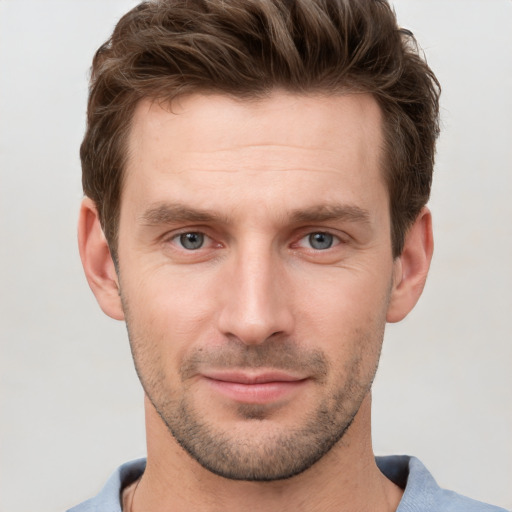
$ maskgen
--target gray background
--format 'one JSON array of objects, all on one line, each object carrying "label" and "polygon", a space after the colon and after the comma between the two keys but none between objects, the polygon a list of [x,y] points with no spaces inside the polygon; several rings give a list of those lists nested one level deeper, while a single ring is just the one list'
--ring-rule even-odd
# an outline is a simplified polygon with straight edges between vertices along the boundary
[{"label": "gray background", "polygon": [[[106,318],[99,310],[83,276],[76,247],[76,219],[81,196],[78,148],[83,133],[88,69],[94,50],[102,43],[121,14],[136,3],[129,0],[0,0],[0,314],[1,443],[0,512],[60,511],[96,493],[112,470],[120,463],[145,454],[142,393],[132,367],[124,325]],[[442,486],[512,509],[512,325],[512,200],[512,2],[508,0],[403,0],[394,2],[401,24],[414,31],[445,88],[442,104],[443,134],[440,142],[432,201],[437,245],[429,281],[418,307],[402,324],[389,326],[374,393],[374,441],[376,453],[410,453],[421,457]]]}]

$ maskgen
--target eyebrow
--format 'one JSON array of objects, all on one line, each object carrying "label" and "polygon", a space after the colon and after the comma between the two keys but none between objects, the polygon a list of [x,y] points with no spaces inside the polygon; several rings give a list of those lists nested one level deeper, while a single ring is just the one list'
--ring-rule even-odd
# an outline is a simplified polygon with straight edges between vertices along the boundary
[{"label": "eyebrow", "polygon": [[149,226],[167,224],[187,222],[198,222],[203,223],[218,222],[227,224],[228,220],[223,216],[215,213],[200,209],[193,208],[177,203],[163,203],[147,209],[140,217],[142,223]]},{"label": "eyebrow", "polygon": [[309,208],[296,210],[292,212],[291,216],[292,222],[301,223],[307,222],[344,221],[368,224],[370,223],[370,214],[368,210],[352,205],[320,205]]},{"label": "eyebrow", "polygon": [[[178,203],[162,203],[147,209],[140,217],[141,223],[145,225],[152,226],[166,224],[194,222],[195,223],[216,223],[229,224],[229,218],[220,214],[206,210],[194,208]],[[319,205],[304,209],[297,209],[292,211],[288,217],[289,221],[294,224],[303,223],[310,223],[330,221],[343,221],[370,224],[370,213],[366,210],[354,205],[336,205]]]}]

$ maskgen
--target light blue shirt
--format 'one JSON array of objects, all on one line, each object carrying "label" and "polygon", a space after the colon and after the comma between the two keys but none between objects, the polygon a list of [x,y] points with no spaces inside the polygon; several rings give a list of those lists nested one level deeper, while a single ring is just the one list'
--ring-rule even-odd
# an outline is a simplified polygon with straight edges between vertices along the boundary
[{"label": "light blue shirt", "polygon": [[[423,464],[416,457],[402,456],[387,456],[385,457],[376,457],[377,464],[382,473],[389,479],[405,490],[396,512],[508,512],[504,509],[479,502],[439,487],[432,476]],[[121,490],[140,477],[144,471],[146,463],[146,459],[139,459],[123,465],[117,469],[97,496],[67,511],[68,512],[122,512],[121,501]]]}]

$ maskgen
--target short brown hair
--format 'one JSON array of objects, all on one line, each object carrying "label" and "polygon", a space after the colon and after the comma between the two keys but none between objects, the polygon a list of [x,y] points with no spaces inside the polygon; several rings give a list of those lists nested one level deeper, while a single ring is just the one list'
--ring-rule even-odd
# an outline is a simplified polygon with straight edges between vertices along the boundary
[{"label": "short brown hair", "polygon": [[263,97],[278,87],[294,93],[333,93],[353,90],[371,93],[377,100],[383,113],[385,143],[383,165],[390,198],[393,255],[398,256],[402,251],[405,233],[429,198],[434,161],[435,142],[439,132],[439,82],[419,54],[413,34],[397,26],[396,17],[386,0],[156,0],[142,3],[121,18],[109,40],[99,48],[93,60],[87,118],[87,128],[80,152],[82,164],[84,193],[95,202],[103,229],[115,259],[123,174],[127,156],[127,138],[135,106],[143,97],[167,102],[182,94],[205,91],[219,92],[243,98]]}]

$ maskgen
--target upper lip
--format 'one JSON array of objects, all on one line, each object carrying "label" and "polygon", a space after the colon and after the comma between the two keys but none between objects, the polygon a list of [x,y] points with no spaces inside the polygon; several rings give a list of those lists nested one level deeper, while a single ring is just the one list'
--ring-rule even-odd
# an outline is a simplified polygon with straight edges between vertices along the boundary
[{"label": "upper lip", "polygon": [[210,379],[219,381],[246,384],[257,384],[275,382],[294,382],[304,380],[304,377],[291,374],[281,371],[275,370],[255,372],[241,371],[212,370],[212,371],[203,372],[203,376]]}]

